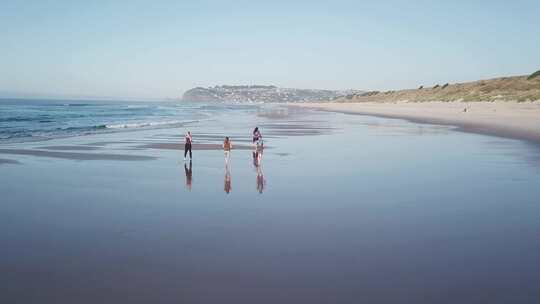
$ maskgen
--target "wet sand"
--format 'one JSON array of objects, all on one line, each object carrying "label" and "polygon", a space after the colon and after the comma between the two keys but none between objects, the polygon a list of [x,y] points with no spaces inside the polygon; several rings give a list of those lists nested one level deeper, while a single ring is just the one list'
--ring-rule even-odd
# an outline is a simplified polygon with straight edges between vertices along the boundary
[{"label": "wet sand", "polygon": [[70,145],[72,146],[43,146],[37,147],[38,149],[49,150],[72,151],[85,151],[98,150],[101,148],[97,146],[73,145]]},{"label": "wet sand", "polygon": [[[136,146],[139,148],[162,149],[177,150],[184,150],[185,145],[182,143],[167,143],[161,142],[163,143],[152,143]],[[192,149],[194,152],[198,150],[204,151],[213,150],[223,150],[221,144],[197,143],[192,144]],[[235,145],[233,142],[233,150],[252,150],[254,146],[244,145]]]},{"label": "wet sand", "polygon": [[71,152],[45,151],[47,150],[21,149],[0,149],[0,154],[23,155],[29,156],[44,157],[65,159],[72,160],[81,160],[88,161],[95,160],[93,161],[102,160],[129,161],[134,161],[151,160],[156,159],[156,157],[140,155],[115,154],[105,153],[93,153]]},{"label": "wet sand", "polygon": [[[11,144],[0,152],[22,164],[0,167],[0,234],[1,303],[296,303],[535,303],[540,297],[537,283],[540,279],[538,231],[540,167],[526,157],[540,155],[522,142],[454,131],[450,128],[368,116],[356,116],[301,108],[293,110],[296,115],[281,109],[279,118],[265,116],[254,119],[240,113],[189,127],[197,141],[193,162],[183,162],[182,129],[161,130],[103,135],[49,141],[45,151],[43,143]],[[260,125],[267,144],[273,147],[255,164],[251,151],[238,149],[241,140],[249,140],[251,126]],[[123,149],[138,149],[135,155],[149,157],[148,161],[79,161],[91,156],[112,155]],[[231,135],[235,144],[229,164],[225,162],[221,146],[224,135]],[[98,142],[99,150],[70,151],[66,148],[87,146]],[[60,157],[52,162],[44,158],[51,155]]]},{"label": "wet sand", "polygon": [[418,102],[385,103],[366,102],[362,103],[324,103],[300,104],[295,106],[307,107],[321,110],[338,112],[350,114],[369,115],[390,118],[406,119],[412,122],[457,126],[458,130],[462,131],[530,141],[536,143],[540,143],[540,102],[525,102],[521,103],[513,102]]},{"label": "wet sand", "polygon": [[[109,153],[111,149],[127,151],[139,151],[143,154],[146,149],[184,151],[183,135],[175,134],[166,134],[156,133],[146,140],[139,138],[134,138],[127,140],[107,140],[95,141],[93,136],[87,141],[83,141],[79,144],[62,144],[42,146],[37,141],[35,146],[31,148],[12,148],[11,145],[0,148],[0,154],[57,158],[69,160],[89,161],[104,160],[134,161],[153,160],[158,156],[123,154]],[[280,116],[280,122],[273,122],[274,118],[269,118],[269,121],[259,125],[265,130],[264,137],[267,142],[281,137],[294,136],[312,136],[328,134],[335,128],[325,125],[321,125],[321,121],[289,121]],[[222,143],[225,133],[221,132],[195,132],[194,136],[198,142],[193,144],[192,148],[194,153],[198,151],[223,151]],[[251,138],[238,132],[227,133],[233,140],[233,150],[252,150]],[[266,144],[265,149],[272,149],[272,145]],[[6,160],[2,163],[12,163],[17,161]],[[91,151],[105,150],[107,153]],[[70,142],[69,138],[60,142]],[[286,109],[279,111],[286,114]],[[166,142],[158,141],[165,138]]]},{"label": "wet sand", "polygon": [[0,165],[5,164],[18,164],[21,162],[15,161],[17,160],[5,159],[1,159],[0,157]]}]

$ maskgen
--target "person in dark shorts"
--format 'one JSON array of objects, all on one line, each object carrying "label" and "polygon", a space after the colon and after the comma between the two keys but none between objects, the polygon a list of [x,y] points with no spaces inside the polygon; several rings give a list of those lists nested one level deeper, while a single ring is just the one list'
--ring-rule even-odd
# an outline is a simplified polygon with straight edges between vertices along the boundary
[{"label": "person in dark shorts", "polygon": [[186,160],[186,157],[189,150],[189,157],[191,162],[192,156],[192,136],[189,130],[185,136],[184,156],[184,160]]}]

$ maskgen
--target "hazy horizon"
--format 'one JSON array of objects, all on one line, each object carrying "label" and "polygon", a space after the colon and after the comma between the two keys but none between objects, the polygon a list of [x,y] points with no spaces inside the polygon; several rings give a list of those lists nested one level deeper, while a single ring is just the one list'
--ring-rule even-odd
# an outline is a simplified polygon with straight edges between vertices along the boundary
[{"label": "hazy horizon", "polygon": [[[181,3],[170,1],[149,4],[142,1],[103,3],[74,3],[67,1],[45,1],[34,3],[3,2],[0,14],[0,39],[3,45],[0,58],[0,66],[5,73],[0,74],[0,94],[10,94],[99,98],[146,99],[179,98],[184,91],[197,86],[260,84],[294,88],[383,90],[409,88],[449,82],[461,82],[497,77],[529,74],[540,68],[540,39],[540,22],[536,17],[540,4],[533,1],[489,1],[440,3],[424,2],[413,5],[405,1],[364,2],[338,1],[326,4],[307,1],[260,3],[246,1]],[[538,60],[531,65],[531,58]]]}]

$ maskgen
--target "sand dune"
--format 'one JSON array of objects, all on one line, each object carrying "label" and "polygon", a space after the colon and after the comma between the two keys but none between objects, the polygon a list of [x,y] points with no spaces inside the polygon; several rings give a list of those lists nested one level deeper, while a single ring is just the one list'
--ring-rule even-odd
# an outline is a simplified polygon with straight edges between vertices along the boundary
[{"label": "sand dune", "polygon": [[377,91],[372,91],[359,94],[350,95],[334,100],[337,102],[415,102],[438,101],[540,101],[540,77],[536,72],[528,76],[503,77],[499,78],[462,83],[450,84],[439,84],[429,87],[421,87],[414,89],[381,92]]}]

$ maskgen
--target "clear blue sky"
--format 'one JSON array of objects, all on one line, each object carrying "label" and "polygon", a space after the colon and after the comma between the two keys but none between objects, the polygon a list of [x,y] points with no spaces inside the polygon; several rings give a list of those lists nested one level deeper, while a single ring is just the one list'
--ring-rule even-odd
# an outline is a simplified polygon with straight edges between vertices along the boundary
[{"label": "clear blue sky", "polygon": [[349,88],[385,90],[529,73],[540,68],[540,1],[325,1],[45,1],[5,1],[0,1],[0,91],[7,91],[75,95],[149,98],[178,97],[185,90],[195,86],[212,86],[216,84],[273,84],[284,87],[343,89]]}]

